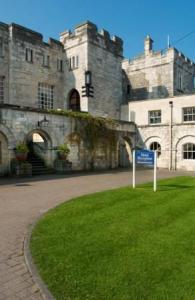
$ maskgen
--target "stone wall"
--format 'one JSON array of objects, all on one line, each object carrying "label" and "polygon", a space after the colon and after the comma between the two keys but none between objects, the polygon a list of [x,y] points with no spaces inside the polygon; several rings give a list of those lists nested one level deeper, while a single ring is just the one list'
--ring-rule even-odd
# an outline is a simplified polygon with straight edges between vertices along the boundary
[{"label": "stone wall", "polygon": [[92,36],[90,38],[88,45],[88,65],[89,69],[92,73],[92,84],[94,87],[94,98],[89,98],[89,111],[94,114],[101,116],[102,115],[114,118],[119,119],[120,110],[120,106],[122,102],[122,73],[121,69],[122,57],[122,47],[123,43],[119,38],[115,37],[111,38],[107,31],[103,31],[100,33],[96,33]]},{"label": "stone wall", "polygon": [[[29,30],[18,25],[12,24],[10,27],[10,43],[9,48],[10,48],[9,77],[9,98],[8,103],[38,108],[38,83],[45,83],[54,86],[54,108],[63,107],[64,97],[64,73],[57,70],[57,59],[62,59],[64,62],[64,53],[63,46],[57,41],[50,39],[49,43],[44,42],[41,34]],[[33,51],[33,61],[31,62],[26,61],[26,49],[29,49]],[[43,56],[49,56],[49,66],[43,65]]]},{"label": "stone wall", "polygon": [[67,76],[66,84],[70,90],[72,79],[71,81],[70,74],[75,80],[76,87],[82,96],[82,88],[85,84],[85,71],[91,71],[92,75],[92,85],[94,89],[94,98],[82,97],[81,100],[81,106],[83,111],[88,111],[92,114],[102,116],[108,116],[119,119],[120,105],[122,101],[122,79],[121,66],[123,50],[123,43],[121,39],[115,36],[111,38],[108,32],[104,30],[98,32],[96,25],[88,21],[77,26],[73,32],[67,31],[61,34],[61,38],[60,39],[63,44],[68,60],[73,56],[79,56],[79,67],[74,70],[70,70]]},{"label": "stone wall", "polygon": [[[153,51],[151,38],[149,36],[145,41],[145,53],[133,59],[123,61],[122,66],[124,72],[123,75],[123,85],[124,95],[123,99],[124,103],[132,100],[153,99],[170,97],[174,95],[190,94],[190,93],[194,92],[194,82],[195,67],[194,63],[174,48],[170,48],[162,51]],[[150,43],[150,47],[146,47],[149,39]],[[129,84],[129,94],[127,91],[127,87]],[[181,76],[182,83],[179,82]]]},{"label": "stone wall", "polygon": [[[161,154],[158,159],[158,166],[160,167],[167,168],[193,170],[195,169],[195,160],[187,160],[183,159],[182,147],[186,143],[195,143],[195,121],[187,122],[183,122],[183,113],[182,109],[185,107],[194,107],[195,99],[195,95],[184,96],[179,96],[165,99],[161,99],[137,101],[133,101],[128,104],[123,106],[123,113],[121,118],[125,120],[133,121],[137,124],[138,130],[136,145],[140,147],[149,149],[152,142],[158,142],[161,146]],[[149,124],[149,111],[153,111],[156,110],[161,110],[161,124]],[[171,125],[171,117],[172,119],[172,128]],[[170,102],[172,102],[172,109],[170,103]]]},{"label": "stone wall", "polygon": [[[43,138],[47,145],[46,151],[42,157],[48,167],[53,167],[55,159],[57,158],[57,154],[56,147],[65,142],[69,144],[70,150],[69,160],[72,164],[72,170],[88,170],[92,168],[99,169],[116,168],[118,165],[118,156],[117,143],[114,148],[110,144],[108,139],[103,139],[99,141],[95,150],[95,154],[93,158],[88,146],[88,140],[83,140],[82,137],[78,136],[78,130],[76,125],[74,119],[56,114],[47,113],[42,111],[24,108],[10,107],[5,106],[0,108],[1,117],[0,122],[0,133],[1,151],[2,158],[0,161],[0,175],[5,174],[10,170],[10,161],[15,157],[14,150],[16,146],[19,142],[27,142],[32,133],[38,133]],[[124,134],[129,137],[133,136],[135,129],[135,125],[131,123],[122,122],[117,128],[117,136]],[[48,121],[47,124],[43,122],[44,118]]]},{"label": "stone wall", "polygon": [[0,22],[0,38],[2,45],[2,57],[0,54],[0,75],[1,77],[5,77],[4,81],[5,85],[4,94],[5,99],[9,100],[9,88],[8,84],[9,84],[8,80],[9,76],[9,57],[10,53],[9,48],[9,26],[6,24]]},{"label": "stone wall", "polygon": [[[88,111],[93,114],[98,115],[107,115],[115,118],[119,118],[120,105],[122,101],[122,85],[121,64],[123,49],[123,44],[121,39],[115,36],[111,38],[107,31],[98,32],[96,25],[88,21],[75,27],[74,32],[66,31],[60,35],[60,42],[50,38],[48,42],[44,42],[43,37],[41,34],[16,24],[7,25],[5,24],[0,24],[0,38],[3,38],[4,46],[4,57],[0,57],[0,76],[5,76],[6,85],[4,102],[11,104],[38,108],[38,84],[42,83],[54,86],[54,108],[69,109],[69,97],[72,90],[75,89],[79,92],[81,103],[81,111]],[[82,97],[82,88],[85,84],[85,71],[92,71],[92,84],[94,88],[94,98]],[[26,51],[28,48],[33,54],[32,61],[26,61]],[[73,68],[70,67],[70,60],[74,57],[78,65]],[[59,60],[63,61],[63,69],[61,72],[57,66]],[[44,64],[44,58],[49,57],[49,65]]]}]

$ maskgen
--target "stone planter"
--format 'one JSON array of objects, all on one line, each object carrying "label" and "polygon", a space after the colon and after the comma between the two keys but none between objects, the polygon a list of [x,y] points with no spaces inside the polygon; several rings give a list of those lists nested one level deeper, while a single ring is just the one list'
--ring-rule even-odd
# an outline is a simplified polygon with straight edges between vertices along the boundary
[{"label": "stone planter", "polygon": [[11,174],[18,177],[23,177],[32,176],[32,165],[26,161],[24,161],[13,159],[11,162]]},{"label": "stone planter", "polygon": [[72,163],[66,160],[64,160],[56,159],[54,162],[54,168],[56,172],[60,174],[64,174],[68,172],[72,171]]},{"label": "stone planter", "polygon": [[67,157],[68,155],[62,152],[56,152],[58,153],[57,156],[58,154],[58,159],[61,160],[66,161],[67,159]]},{"label": "stone planter", "polygon": [[15,156],[18,161],[26,161],[28,153],[16,152],[15,151]]}]

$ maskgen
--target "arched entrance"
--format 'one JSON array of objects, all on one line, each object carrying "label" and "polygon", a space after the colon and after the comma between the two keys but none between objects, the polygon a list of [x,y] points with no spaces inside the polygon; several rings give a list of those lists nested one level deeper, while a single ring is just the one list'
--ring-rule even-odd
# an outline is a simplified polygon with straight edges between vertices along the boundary
[{"label": "arched entrance", "polygon": [[48,173],[48,167],[50,164],[50,159],[49,150],[51,146],[51,142],[50,139],[47,134],[41,131],[37,130],[36,130],[29,133],[26,139],[26,143],[29,149],[28,157],[27,159],[29,163],[31,163],[32,167],[32,171],[33,175]]},{"label": "arched entrance", "polygon": [[70,92],[69,101],[69,109],[73,111],[80,111],[80,97],[79,92],[75,89],[74,89]]},{"label": "arched entrance", "polygon": [[131,167],[132,165],[132,144],[130,138],[126,137],[121,137],[119,141],[118,152],[118,163],[119,167],[126,168]]}]

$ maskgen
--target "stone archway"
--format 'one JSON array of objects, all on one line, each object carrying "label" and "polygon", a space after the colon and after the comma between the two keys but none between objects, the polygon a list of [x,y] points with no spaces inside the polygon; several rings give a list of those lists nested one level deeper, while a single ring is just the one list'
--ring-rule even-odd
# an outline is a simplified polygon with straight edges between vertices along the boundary
[{"label": "stone archway", "polygon": [[123,136],[125,137],[120,137],[118,145],[118,166],[123,168],[127,168],[132,166],[132,151],[133,147],[131,139],[129,137]]},{"label": "stone archway", "polygon": [[31,164],[35,174],[43,173],[43,171],[46,172],[47,167],[49,167],[53,165],[52,159],[52,155],[51,151],[52,147],[52,143],[50,138],[48,134],[44,131],[40,129],[36,129],[27,134],[26,139],[26,143],[29,149],[28,157],[27,159]]},{"label": "stone archway", "polygon": [[78,91],[76,89],[72,89],[69,94],[69,99],[68,108],[73,111],[80,111],[81,109],[80,99],[80,95]]}]

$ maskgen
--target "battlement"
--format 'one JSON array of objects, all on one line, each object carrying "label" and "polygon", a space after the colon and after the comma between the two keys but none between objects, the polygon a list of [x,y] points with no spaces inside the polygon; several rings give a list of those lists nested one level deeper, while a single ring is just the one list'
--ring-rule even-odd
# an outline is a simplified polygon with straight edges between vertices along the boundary
[{"label": "battlement", "polygon": [[52,48],[53,49],[57,49],[62,51],[65,49],[64,48],[63,44],[59,41],[50,37],[49,40],[46,44],[43,39],[43,35],[40,33],[27,28],[20,25],[14,23],[8,24],[7,24],[0,22],[0,28],[1,30],[5,30],[10,36],[11,39],[16,40],[20,40],[20,41],[29,43],[33,45],[39,45]]},{"label": "battlement", "polygon": [[96,25],[89,21],[80,24],[76,26],[73,32],[69,31],[69,30],[62,33],[61,33],[60,37],[60,41],[66,46],[68,45],[71,40],[71,44],[72,46],[72,41],[78,38],[80,39],[82,37],[86,37],[87,41],[107,50],[114,53],[115,55],[122,56],[123,54],[123,43],[122,39],[116,36],[111,37],[109,32],[105,30],[98,31],[98,29]]},{"label": "battlement", "polygon": [[41,34],[37,32],[22,26],[14,23],[13,22],[10,26],[10,33],[12,38],[14,39],[18,39],[34,44],[39,44],[43,42],[43,38],[42,34]]},{"label": "battlement", "polygon": [[173,47],[167,48],[160,51],[154,51],[153,48],[153,41],[149,35],[145,38],[144,45],[144,49],[145,51],[140,55],[130,59],[127,59],[123,60],[123,68],[127,68],[128,66],[132,66],[141,65],[139,64],[143,62],[143,63],[147,62],[149,64],[153,65],[157,65],[162,63],[171,62],[175,61],[181,64],[186,64],[186,65],[194,67],[195,66],[194,62],[187,57],[182,53],[180,51]]},{"label": "battlement", "polygon": [[9,25],[5,23],[1,22],[0,23],[0,29],[3,30],[1,29],[8,31],[9,31]]},{"label": "battlement", "polygon": [[173,48],[174,50],[175,58],[179,60],[183,63],[186,63],[192,66],[195,66],[195,63],[181,52],[175,48]]}]

